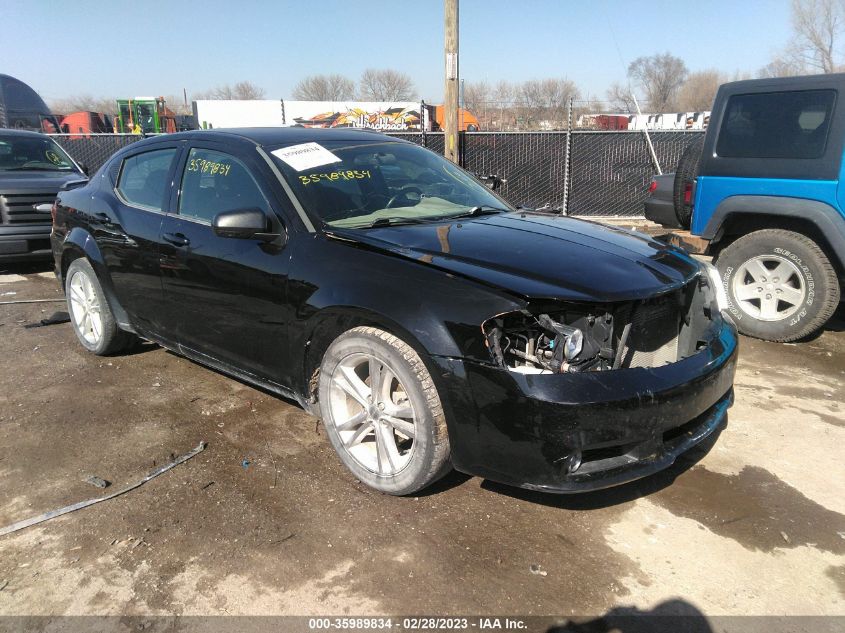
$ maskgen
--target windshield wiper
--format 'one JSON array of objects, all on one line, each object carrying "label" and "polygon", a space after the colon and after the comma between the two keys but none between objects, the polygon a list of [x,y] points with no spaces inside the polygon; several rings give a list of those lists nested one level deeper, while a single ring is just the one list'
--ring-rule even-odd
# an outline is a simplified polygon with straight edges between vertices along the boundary
[{"label": "windshield wiper", "polygon": [[382,217],[374,220],[371,223],[363,225],[358,228],[373,228],[389,226],[394,226],[404,224],[417,224],[424,223],[424,220],[416,218],[402,217]]},{"label": "windshield wiper", "polygon": [[511,211],[510,209],[494,207],[487,205],[479,205],[471,208],[467,211],[457,215],[449,216],[450,218],[473,217],[484,215],[503,213]]},{"label": "windshield wiper", "polygon": [[0,171],[19,171],[24,170],[47,171],[51,171],[64,172],[71,171],[70,167],[66,169],[52,167],[42,166],[15,166],[17,167],[12,167],[1,170]]}]

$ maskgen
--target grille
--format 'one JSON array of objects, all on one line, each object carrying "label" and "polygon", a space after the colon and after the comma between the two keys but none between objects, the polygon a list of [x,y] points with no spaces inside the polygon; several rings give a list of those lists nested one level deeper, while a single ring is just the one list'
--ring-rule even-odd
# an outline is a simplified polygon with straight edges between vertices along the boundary
[{"label": "grille", "polygon": [[615,321],[619,324],[616,336],[620,338],[624,325],[631,324],[627,339],[621,352],[622,358],[619,367],[657,367],[676,362],[694,353],[697,348],[695,344],[701,337],[709,322],[703,309],[705,302],[704,291],[696,278],[683,288],[663,296],[628,304],[616,312]]},{"label": "grille", "polygon": [[631,328],[622,363],[627,362],[627,367],[658,367],[678,360],[678,341],[680,325],[680,306],[673,295],[656,301],[643,302],[635,308],[631,322]]},{"label": "grille", "polygon": [[51,222],[49,217],[42,213],[37,212],[34,207],[40,204],[47,203],[51,204],[56,200],[57,192],[49,192],[47,193],[6,194],[0,195],[0,218],[2,224],[13,225],[42,224]]}]

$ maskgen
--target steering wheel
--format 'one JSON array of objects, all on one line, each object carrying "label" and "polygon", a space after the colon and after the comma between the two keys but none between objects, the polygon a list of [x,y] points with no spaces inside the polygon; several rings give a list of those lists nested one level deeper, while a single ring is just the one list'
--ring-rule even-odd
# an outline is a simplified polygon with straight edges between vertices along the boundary
[{"label": "steering wheel", "polygon": [[[418,187],[412,186],[405,186],[398,193],[391,197],[387,203],[385,208],[394,208],[396,202],[403,200],[417,204],[419,203],[422,197],[422,191]],[[414,192],[417,196],[416,201],[408,196]],[[407,206],[415,206],[413,205],[404,205]]]}]

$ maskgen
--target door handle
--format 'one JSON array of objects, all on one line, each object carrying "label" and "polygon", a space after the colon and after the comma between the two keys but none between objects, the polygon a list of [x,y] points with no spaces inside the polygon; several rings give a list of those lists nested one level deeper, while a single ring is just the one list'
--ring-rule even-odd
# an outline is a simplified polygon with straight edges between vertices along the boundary
[{"label": "door handle", "polygon": [[162,237],[167,242],[175,246],[180,247],[187,246],[190,244],[190,240],[186,236],[181,233],[164,233]]}]

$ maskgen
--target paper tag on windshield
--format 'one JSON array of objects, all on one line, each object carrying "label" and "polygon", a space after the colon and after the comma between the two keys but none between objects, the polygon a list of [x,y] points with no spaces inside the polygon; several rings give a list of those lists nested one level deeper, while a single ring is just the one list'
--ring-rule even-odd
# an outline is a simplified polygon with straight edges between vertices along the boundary
[{"label": "paper tag on windshield", "polygon": [[275,150],[271,153],[280,159],[297,171],[301,171],[333,163],[340,162],[342,159],[338,157],[322,146],[315,142],[309,142]]}]

